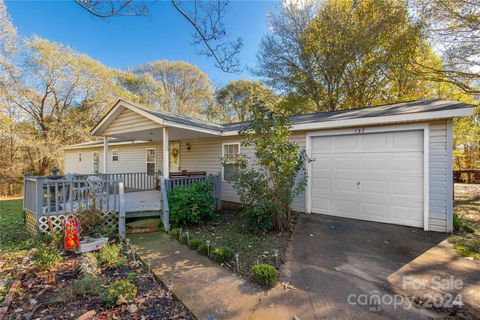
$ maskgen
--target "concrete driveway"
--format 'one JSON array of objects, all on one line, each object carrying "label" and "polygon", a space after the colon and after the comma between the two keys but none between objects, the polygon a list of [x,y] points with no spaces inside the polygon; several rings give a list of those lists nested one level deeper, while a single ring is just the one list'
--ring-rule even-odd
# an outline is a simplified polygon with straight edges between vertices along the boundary
[{"label": "concrete driveway", "polygon": [[[395,296],[399,288],[389,283],[388,278],[392,274],[444,240],[447,235],[433,232],[425,232],[419,229],[319,215],[309,215],[303,214],[299,217],[287,255],[283,272],[286,278],[296,289],[289,295],[289,302],[282,302],[293,307],[297,316],[302,320],[327,318],[344,319],[411,319],[434,318],[440,315],[427,310],[419,310],[411,306],[408,301],[402,301],[402,296]],[[283,304],[272,295],[271,303]],[[269,304],[268,299],[263,304]]]}]

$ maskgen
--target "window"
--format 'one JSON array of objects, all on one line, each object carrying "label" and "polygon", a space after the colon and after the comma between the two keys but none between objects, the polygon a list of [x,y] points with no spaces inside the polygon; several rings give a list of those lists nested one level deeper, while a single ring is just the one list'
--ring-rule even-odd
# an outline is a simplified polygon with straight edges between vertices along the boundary
[{"label": "window", "polygon": [[94,173],[99,173],[99,154],[98,152],[94,152],[93,155],[93,165]]},{"label": "window", "polygon": [[78,161],[81,162],[82,162],[82,153],[78,153]]},{"label": "window", "polygon": [[[234,143],[227,143],[223,144],[222,157],[222,158],[226,160],[227,163],[233,163],[237,160],[240,153],[240,145],[239,141]],[[235,169],[234,167],[227,164],[223,166],[223,181],[228,180],[229,177],[233,174]]]},{"label": "window", "polygon": [[147,150],[146,148],[146,160],[147,174],[154,174],[156,169],[156,149],[152,148],[148,148]]},{"label": "window", "polygon": [[112,150],[112,161],[114,162],[118,162],[119,160],[119,150],[115,149],[117,150]]}]

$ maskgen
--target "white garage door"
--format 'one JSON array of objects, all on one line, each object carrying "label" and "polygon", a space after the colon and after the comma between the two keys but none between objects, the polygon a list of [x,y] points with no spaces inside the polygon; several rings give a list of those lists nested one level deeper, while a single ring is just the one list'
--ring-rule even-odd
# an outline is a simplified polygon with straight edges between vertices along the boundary
[{"label": "white garage door", "polygon": [[311,142],[311,157],[316,159],[312,162],[311,179],[311,212],[372,221],[419,227],[423,227],[423,131],[408,131],[312,137]]}]

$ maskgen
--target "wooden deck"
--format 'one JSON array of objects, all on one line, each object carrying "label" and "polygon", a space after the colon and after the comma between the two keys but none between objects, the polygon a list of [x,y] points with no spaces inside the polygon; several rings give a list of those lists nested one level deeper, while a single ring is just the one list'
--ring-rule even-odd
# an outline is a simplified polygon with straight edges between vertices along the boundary
[{"label": "wooden deck", "polygon": [[125,209],[127,218],[134,217],[156,216],[160,216],[161,206],[161,195],[160,191],[154,190],[147,191],[142,191],[125,193]]}]

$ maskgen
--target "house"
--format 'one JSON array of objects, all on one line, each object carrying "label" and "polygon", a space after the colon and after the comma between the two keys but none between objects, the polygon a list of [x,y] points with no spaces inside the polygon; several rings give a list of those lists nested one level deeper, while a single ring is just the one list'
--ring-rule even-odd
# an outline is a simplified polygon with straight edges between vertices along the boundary
[{"label": "house", "polygon": [[[306,191],[294,200],[293,209],[300,212],[315,213],[422,228],[426,230],[449,232],[453,230],[453,179],[452,174],[453,118],[474,114],[472,105],[438,99],[430,99],[357,109],[301,115],[291,117],[292,129],[291,140],[306,148],[307,155],[313,160],[307,165],[308,183]],[[69,146],[64,149],[64,171],[79,174],[101,173],[156,172],[204,171],[208,174],[221,173],[223,178],[228,172],[222,167],[221,158],[239,154],[253,155],[253,149],[242,146],[238,131],[248,123],[238,123],[219,125],[183,116],[154,111],[120,99],[92,130],[92,135],[104,137],[103,141],[90,142]],[[239,202],[238,196],[231,185],[222,180],[221,189],[221,201]]]}]

